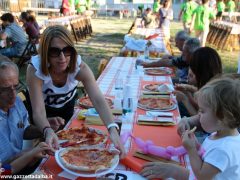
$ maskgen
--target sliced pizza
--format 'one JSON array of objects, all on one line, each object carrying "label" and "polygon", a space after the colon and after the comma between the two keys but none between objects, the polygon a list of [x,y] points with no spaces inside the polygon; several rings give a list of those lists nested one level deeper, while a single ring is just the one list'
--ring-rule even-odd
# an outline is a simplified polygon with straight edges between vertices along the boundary
[{"label": "sliced pizza", "polygon": [[[71,128],[66,130],[62,130],[57,133],[59,140],[67,140],[73,147],[86,146],[95,146],[100,145],[106,143],[106,142],[108,138],[107,133],[106,135],[103,131],[85,126],[84,126],[80,128]],[[63,144],[63,146],[69,146],[69,144]]]},{"label": "sliced pizza", "polygon": [[145,90],[155,92],[159,92],[158,87],[163,84],[146,84],[144,87]]},{"label": "sliced pizza", "polygon": [[82,171],[95,173],[98,171],[105,170],[110,168],[114,165],[119,162],[119,155],[112,152],[107,149],[103,149],[75,148],[66,148],[59,151],[58,157],[62,165],[66,168],[72,171],[78,172],[82,172]]},{"label": "sliced pizza", "polygon": [[[78,102],[78,103],[81,107],[89,109],[87,108],[93,108],[93,105],[89,97],[83,97],[79,99]],[[106,98],[105,96],[105,99],[110,108],[113,106],[113,102],[110,98]]]},{"label": "sliced pizza", "polygon": [[172,74],[172,69],[165,67],[161,67],[159,68],[145,68],[144,71],[146,74],[151,75],[168,75]]},{"label": "sliced pizza", "polygon": [[166,110],[171,109],[175,106],[174,102],[173,104],[170,98],[160,97],[141,97],[138,101],[138,106],[143,109],[150,110]]}]

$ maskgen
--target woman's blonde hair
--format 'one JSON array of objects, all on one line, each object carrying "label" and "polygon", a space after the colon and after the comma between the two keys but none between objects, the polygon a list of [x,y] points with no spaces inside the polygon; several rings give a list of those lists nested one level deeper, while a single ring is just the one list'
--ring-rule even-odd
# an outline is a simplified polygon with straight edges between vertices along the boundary
[{"label": "woman's blonde hair", "polygon": [[235,128],[240,127],[240,82],[239,78],[233,78],[230,76],[226,77],[222,76],[214,79],[201,88],[197,94],[197,96],[203,100],[219,119],[227,126],[231,128]]},{"label": "woman's blonde hair", "polygon": [[[74,46],[74,42],[73,42],[71,33],[63,26],[59,25],[53,25],[55,26],[50,26],[45,29],[43,33],[40,41],[39,52],[40,57],[41,61],[41,70],[44,75],[48,75],[49,73],[49,60],[48,53],[52,39],[55,38],[59,38],[64,41],[67,45],[73,47],[75,50]],[[71,56],[71,60],[70,61],[69,66],[67,69],[67,71],[71,73],[75,71],[77,59],[77,54],[76,49]]]}]

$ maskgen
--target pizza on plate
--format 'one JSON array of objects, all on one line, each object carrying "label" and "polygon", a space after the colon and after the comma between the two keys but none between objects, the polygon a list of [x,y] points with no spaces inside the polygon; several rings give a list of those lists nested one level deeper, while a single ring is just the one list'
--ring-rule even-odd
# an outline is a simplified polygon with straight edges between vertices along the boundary
[{"label": "pizza on plate", "polygon": [[[89,97],[82,97],[84,98],[80,98],[79,101],[79,105],[84,108],[93,108],[93,105]],[[106,98],[105,96],[105,99],[106,101],[110,108],[111,107],[113,106],[113,102],[110,98]]]},{"label": "pizza on plate", "polygon": [[145,90],[155,92],[159,92],[158,87],[162,84],[146,84],[144,87]]},{"label": "pizza on plate", "polygon": [[152,110],[150,109],[158,110],[156,109],[162,110],[169,109],[173,108],[174,104],[172,102],[170,98],[160,97],[142,97],[138,100],[138,104],[140,108]]},{"label": "pizza on plate", "polygon": [[[59,140],[67,140],[67,143],[71,143],[73,147],[86,146],[100,145],[106,143],[108,137],[105,133],[100,130],[92,128],[85,126],[84,126],[80,128],[71,128],[66,130],[62,130],[57,133]],[[66,144],[62,143],[65,145],[68,145]]]},{"label": "pizza on plate", "polygon": [[144,69],[144,71],[146,74],[153,75],[167,75],[172,74],[172,70],[170,68],[162,67],[160,68],[148,68]]},{"label": "pizza on plate", "polygon": [[107,149],[98,149],[92,148],[94,149],[84,148],[66,148],[59,151],[58,157],[63,166],[68,169],[73,171],[80,172],[82,171],[96,173],[97,171],[109,169],[119,161],[119,155],[112,152]]}]

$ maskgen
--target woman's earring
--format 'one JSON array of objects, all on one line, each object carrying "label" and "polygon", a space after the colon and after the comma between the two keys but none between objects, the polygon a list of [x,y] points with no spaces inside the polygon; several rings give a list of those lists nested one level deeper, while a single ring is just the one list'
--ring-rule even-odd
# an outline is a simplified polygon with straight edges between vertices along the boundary
[{"label": "woman's earring", "polygon": [[47,67],[49,68],[50,67],[50,63],[47,63]]}]

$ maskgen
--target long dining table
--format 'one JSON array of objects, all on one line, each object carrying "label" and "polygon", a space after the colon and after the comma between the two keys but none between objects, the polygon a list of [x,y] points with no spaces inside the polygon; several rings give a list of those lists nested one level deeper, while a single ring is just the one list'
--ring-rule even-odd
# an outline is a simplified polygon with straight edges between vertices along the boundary
[{"label": "long dining table", "polygon": [[[105,69],[97,80],[100,89],[105,96],[114,99],[116,93],[115,88],[115,83],[117,78],[120,77],[123,79],[123,84],[130,84],[133,98],[136,103],[141,95],[144,85],[151,83],[159,83],[172,84],[171,75],[159,76],[155,76],[143,74],[141,70],[135,68],[136,57],[112,57]],[[172,146],[176,147],[181,146],[181,140],[176,131],[176,125],[172,126],[162,126],[140,125],[137,122],[138,116],[146,114],[145,110],[137,108],[126,117],[122,119],[121,134],[131,133],[135,137],[140,138],[144,141],[151,140],[155,145],[163,147]],[[138,174],[146,160],[135,157],[134,154],[138,148],[134,141],[130,138],[123,144],[127,153],[126,158],[122,159],[117,167],[108,177],[116,177],[116,174],[124,174],[125,179],[136,179],[140,180],[145,179]],[[43,161],[40,165],[38,169],[39,170],[52,175],[54,179],[96,179],[94,178],[84,178],[73,176],[64,171],[56,162],[55,158],[52,156]],[[71,120],[66,126],[66,128],[73,127],[80,127],[84,121],[77,119],[77,115],[82,110],[76,107],[74,115]],[[173,113],[173,118],[176,124],[180,119],[178,107],[170,111]],[[174,159],[181,164],[186,166],[187,158],[180,156]],[[105,126],[87,125],[107,132]]]}]

